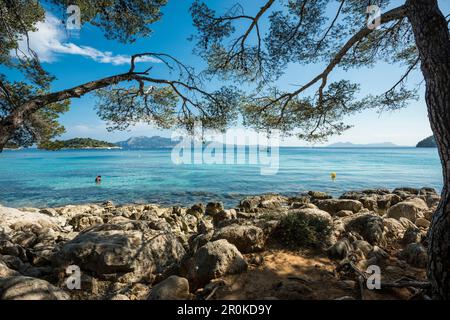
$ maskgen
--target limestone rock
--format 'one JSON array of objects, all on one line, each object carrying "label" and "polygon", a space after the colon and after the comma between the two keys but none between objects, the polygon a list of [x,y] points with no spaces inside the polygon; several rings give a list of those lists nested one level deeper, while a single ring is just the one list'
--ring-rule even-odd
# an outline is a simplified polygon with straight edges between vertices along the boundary
[{"label": "limestone rock", "polygon": [[213,216],[223,210],[223,204],[220,202],[212,202],[208,203],[205,210],[205,214]]},{"label": "limestone rock", "polygon": [[334,245],[327,249],[327,253],[330,258],[337,259],[345,259],[352,249],[352,247],[348,239],[344,238],[345,239],[338,240]]},{"label": "limestone rock", "polygon": [[338,212],[337,212],[335,216],[340,217],[345,217],[350,216],[354,214],[353,211],[347,210],[342,210]]},{"label": "limestone rock", "polygon": [[0,207],[0,230],[2,230],[8,234],[12,232],[12,230],[16,231],[21,230],[31,230],[35,231],[46,230],[51,229],[55,231],[61,231],[66,223],[66,219],[62,217],[51,217],[45,214],[37,212],[26,212],[15,209],[14,208]]},{"label": "limestone rock", "polygon": [[330,214],[328,212],[318,209],[304,208],[306,209],[295,209],[289,210],[290,215],[291,214],[295,214],[303,216],[306,218],[315,218],[330,222],[331,223],[332,222],[332,218]]},{"label": "limestone rock", "polygon": [[74,231],[81,231],[95,225],[102,224],[103,224],[104,221],[101,217],[89,214],[82,214],[75,216],[67,223],[72,226]]},{"label": "limestone rock", "polygon": [[204,234],[214,229],[213,223],[208,219],[201,219],[198,224],[197,227],[198,233],[203,234]]},{"label": "limestone rock", "polygon": [[308,194],[311,197],[318,200],[321,199],[330,199],[333,197],[325,192],[317,191],[309,191]]},{"label": "limestone rock", "polygon": [[242,272],[246,270],[248,266],[242,255],[233,244],[224,239],[223,239],[208,243],[199,249],[197,251],[188,263],[186,276],[194,289],[202,287],[208,283],[211,280],[227,274],[234,274]]},{"label": "limestone rock", "polygon": [[356,214],[352,216],[343,218],[344,222],[345,228],[347,232],[352,231],[357,233],[363,237],[367,241],[372,245],[377,244],[382,244],[385,242],[384,233],[383,219],[376,215],[368,213],[364,213],[362,214]]},{"label": "limestone rock", "polygon": [[257,226],[232,224],[228,226],[221,228],[215,231],[214,235],[212,240],[226,239],[230,243],[236,246],[239,251],[243,253],[249,253],[259,251],[263,249],[265,242],[265,238],[263,230]]},{"label": "limestone rock", "polygon": [[237,218],[237,214],[235,209],[231,209],[227,210],[222,210],[220,211],[214,215],[213,216],[213,221],[214,225],[218,225],[221,222],[227,220],[232,220]]},{"label": "limestone rock", "polygon": [[14,277],[9,277],[0,279],[0,300],[66,300],[70,299],[69,295],[62,290],[56,287],[44,280],[21,276],[16,276]]},{"label": "limestone rock", "polygon": [[426,249],[422,244],[418,243],[410,243],[401,253],[401,257],[406,260],[406,262],[412,266],[420,268],[425,268],[427,264],[427,253]]},{"label": "limestone rock", "polygon": [[421,227],[427,229],[428,229],[431,223],[429,222],[431,221],[429,221],[424,218],[418,218],[417,220],[416,218],[415,224],[416,226]]},{"label": "limestone rock", "polygon": [[404,235],[401,241],[403,244],[408,245],[412,243],[420,243],[422,240],[422,234],[418,228],[416,227],[411,227],[413,228],[408,228],[404,234]]},{"label": "limestone rock", "polygon": [[192,207],[187,210],[187,213],[192,214],[197,216],[202,215],[205,213],[205,205],[204,207],[203,203],[197,203],[199,204],[194,204]]},{"label": "limestone rock", "polygon": [[404,234],[406,229],[404,226],[399,220],[391,218],[385,218],[384,217],[383,222],[386,238],[387,240],[394,241],[398,240],[402,238]]},{"label": "limestone rock", "polygon": [[428,206],[422,199],[418,198],[413,198],[415,199],[410,199],[399,203],[393,206],[389,209],[387,213],[387,217],[391,218],[400,219],[401,217],[406,218],[413,222],[418,218],[423,218],[423,212],[428,210]]},{"label": "limestone rock", "polygon": [[175,276],[171,276],[159,283],[151,289],[150,297],[147,299],[152,300],[186,300],[190,298],[189,287],[189,283],[187,279],[182,277]]},{"label": "limestone rock", "polygon": [[20,273],[16,271],[9,268],[6,263],[4,263],[1,259],[0,261],[0,279],[3,278],[15,276],[19,276],[20,274]]},{"label": "limestone rock", "polygon": [[76,264],[83,270],[87,270],[99,276],[116,275],[132,272],[137,279],[145,279],[150,282],[157,276],[170,272],[177,268],[185,253],[183,246],[175,235],[171,233],[150,229],[147,224],[137,221],[130,221],[129,223],[107,224],[95,226],[80,234],[71,241],[66,243],[56,257],[57,264]]},{"label": "limestone rock", "polygon": [[362,203],[360,201],[347,199],[329,199],[325,200],[321,200],[315,203],[319,209],[329,212],[331,214],[335,214],[340,211],[343,210],[347,210],[351,211],[355,213],[359,212],[363,207]]}]

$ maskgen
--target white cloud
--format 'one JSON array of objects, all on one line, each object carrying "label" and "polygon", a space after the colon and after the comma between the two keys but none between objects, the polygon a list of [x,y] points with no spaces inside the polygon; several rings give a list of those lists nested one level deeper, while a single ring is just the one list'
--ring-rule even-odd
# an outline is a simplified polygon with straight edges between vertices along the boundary
[{"label": "white cloud", "polygon": [[[89,46],[80,46],[70,42],[66,42],[67,36],[62,24],[60,20],[51,14],[47,12],[45,21],[37,23],[37,31],[29,33],[29,44],[31,49],[34,50],[42,62],[46,62],[50,63],[56,61],[59,54],[79,55],[93,60],[97,62],[115,65],[124,65],[130,63],[130,56],[124,55],[116,55],[108,51],[102,51]],[[142,57],[136,61],[139,62],[149,62],[158,63],[161,61],[152,57]],[[19,44],[19,48],[26,53],[27,47],[27,43],[26,39],[22,39]]]}]

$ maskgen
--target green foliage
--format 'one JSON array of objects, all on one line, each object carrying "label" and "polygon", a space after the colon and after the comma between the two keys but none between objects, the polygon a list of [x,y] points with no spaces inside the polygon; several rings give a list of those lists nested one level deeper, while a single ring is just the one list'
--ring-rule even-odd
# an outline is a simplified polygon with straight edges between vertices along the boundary
[{"label": "green foliage", "polygon": [[434,136],[431,136],[424,139],[419,142],[418,143],[416,147],[421,148],[436,148],[437,146],[437,144]]},{"label": "green foliage", "polygon": [[[204,129],[224,130],[235,122],[238,116],[240,101],[240,94],[237,89],[224,87],[214,92],[199,96],[194,102],[188,96],[188,92],[182,88],[175,89],[171,86],[158,87],[152,86],[141,88],[134,88],[116,87],[99,90],[96,93],[98,98],[97,113],[102,120],[107,121],[109,130],[124,130],[131,126],[140,122],[148,123],[166,129],[173,127],[180,127],[192,132],[196,123],[201,123]],[[192,111],[186,104],[192,103],[197,112]],[[181,110],[179,105],[180,99],[182,103]]]},{"label": "green foliage", "polygon": [[49,150],[70,149],[77,149],[100,148],[109,148],[118,147],[115,144],[103,141],[93,139],[89,138],[76,138],[67,140],[61,141],[62,140],[51,141],[47,141],[39,144],[37,148]]},{"label": "green foliage", "polygon": [[[403,108],[413,99],[417,99],[416,88],[407,86],[408,75],[418,68],[418,55],[411,27],[404,14],[383,24],[379,30],[366,32],[366,10],[368,5],[377,4],[383,13],[392,8],[390,0],[369,1],[349,0],[341,1],[323,0],[311,1],[307,0],[261,1],[260,5],[246,9],[238,3],[221,12],[213,11],[204,1],[196,0],[191,7],[191,13],[197,32],[192,38],[197,41],[196,52],[204,58],[208,66],[207,74],[252,85],[255,89],[247,98],[242,108],[244,121],[246,126],[265,131],[280,130],[287,135],[296,134],[299,138],[311,141],[322,141],[332,134],[339,134],[351,127],[342,122],[345,117],[369,108],[377,108],[381,111]],[[372,94],[357,101],[359,86],[344,79],[331,81],[331,73],[336,68],[348,69],[374,66],[378,62],[399,63],[406,68],[405,74],[394,80],[391,87],[387,87],[385,92]],[[298,83],[304,83],[290,92],[274,88],[273,82],[281,77],[292,63],[308,66],[323,63],[323,70],[316,74],[299,77]]]},{"label": "green foliage", "polygon": [[21,148],[16,144],[12,143],[8,143],[5,145],[5,149],[16,149]]},{"label": "green foliage", "polygon": [[272,129],[277,129],[287,133],[296,130],[301,129],[300,137],[306,139],[318,141],[325,140],[330,134],[339,134],[350,127],[341,122],[346,115],[369,108],[370,104],[355,99],[355,95],[359,89],[359,85],[350,83],[349,81],[342,80],[342,81],[331,83],[323,93],[320,104],[317,97],[304,97],[292,96],[287,92],[280,92],[273,88],[267,96],[250,99],[243,105],[244,124],[259,130]]},{"label": "green foliage", "polygon": [[293,248],[310,247],[319,247],[323,245],[331,232],[331,227],[328,221],[320,218],[310,216],[306,216],[296,213],[291,213],[282,218],[277,228],[276,232],[281,242],[285,245]]},{"label": "green foliage", "polygon": [[151,32],[149,25],[157,21],[162,17],[161,8],[167,4],[167,0],[103,0],[99,1],[85,0],[50,0],[50,2],[61,8],[63,15],[68,5],[78,5],[82,14],[81,19],[81,23],[89,23],[102,29],[106,38],[120,41],[125,43],[134,42],[137,38],[150,36]]},{"label": "green foliage", "polygon": [[99,90],[96,93],[98,98],[97,111],[101,119],[108,122],[110,130],[123,130],[134,124],[141,122],[151,123],[163,128],[168,128],[175,123],[176,109],[178,101],[178,97],[171,87],[148,87],[141,90],[134,88],[115,87]]},{"label": "green foliage", "polygon": [[[36,53],[28,45],[28,34],[36,30],[36,24],[45,20],[45,11],[40,1],[32,0],[10,0],[1,2],[0,11],[0,65],[16,70],[23,76],[19,81],[13,82],[6,79],[5,75],[0,74],[0,121],[12,122],[10,118],[15,110],[34,97],[48,93],[54,77],[43,68]],[[160,19],[162,15],[160,9],[166,4],[168,0],[154,0],[150,1],[142,0],[104,0],[100,1],[76,0],[51,0],[46,3],[60,10],[60,18],[65,17],[67,6],[72,5],[80,6],[82,23],[89,23],[102,29],[107,39],[114,39],[124,42],[132,42],[138,37],[148,36],[151,32],[149,26]],[[64,132],[64,128],[58,122],[58,117],[69,109],[69,100],[47,105],[34,112],[27,114],[20,126],[9,139],[9,143],[19,146],[30,146],[35,143],[51,148],[59,148],[58,143],[50,141]],[[162,113],[162,118],[168,114]]]},{"label": "green foliage", "polygon": [[[69,110],[69,101],[65,100],[60,102],[46,105],[35,112],[26,117],[21,126],[10,138],[9,142],[18,146],[28,147],[38,141],[42,143],[50,140],[60,135],[65,132],[64,127],[59,124],[58,120],[61,115]],[[5,89],[10,93],[8,96],[0,94],[0,120],[7,117],[13,111],[15,107],[23,104],[33,97],[42,93],[44,90],[36,90],[35,86],[27,84],[23,82],[3,82]],[[0,81],[4,79],[0,75]]]},{"label": "green foliage", "polygon": [[[22,54],[19,50],[18,41],[24,37],[28,32],[35,31],[35,26],[37,22],[44,20],[45,11],[39,3],[38,1],[32,0],[2,1],[0,8],[0,19],[3,23],[0,23],[0,64],[10,66],[14,64],[13,59]],[[11,55],[12,50],[16,55]]]},{"label": "green foliage", "polygon": [[[109,128],[122,130],[139,122],[147,122],[163,128],[182,127],[192,131],[195,123],[201,122],[205,129],[225,130],[242,117],[245,125],[260,131],[280,130],[287,135],[294,134],[305,140],[322,141],[332,134],[340,134],[350,127],[344,123],[345,117],[369,108],[377,108],[382,111],[405,107],[411,99],[417,98],[416,90],[407,85],[408,74],[417,70],[419,59],[411,27],[403,12],[391,13],[392,19],[383,22],[380,29],[367,32],[365,11],[368,5],[377,4],[385,14],[390,8],[391,0],[364,1],[356,0],[288,0],[284,1],[266,0],[245,10],[237,3],[221,13],[212,9],[205,2],[195,0],[190,10],[197,33],[192,37],[197,43],[195,52],[206,60],[207,69],[203,74],[208,81],[217,76],[223,80],[229,80],[249,90],[245,97],[239,89],[232,86],[225,86],[215,92],[207,92],[202,88],[201,77],[177,60],[166,54],[152,54],[170,71],[180,71],[176,80],[150,78],[151,68],[134,74],[126,85],[117,85],[98,91],[99,103],[97,110],[100,117],[109,123]],[[0,121],[5,121],[20,104],[39,94],[48,93],[53,77],[43,69],[31,48],[18,50],[20,39],[25,40],[29,32],[35,30],[36,22],[43,21],[45,12],[40,3],[34,0],[8,0],[0,9],[2,23],[0,27],[0,64],[22,72],[23,81],[9,82],[0,74]],[[168,0],[48,0],[48,4],[59,10],[61,18],[65,17],[67,5],[80,6],[82,23],[89,23],[102,29],[106,38],[128,43],[151,34],[150,25],[162,17],[161,9]],[[359,86],[344,79],[332,79],[332,71],[338,68],[345,70],[373,66],[379,61],[402,64],[407,71],[384,92],[358,98]],[[58,115],[67,110],[67,102],[45,106],[41,111],[29,114],[10,142],[20,145],[29,145],[35,142],[45,145],[64,130],[58,123]],[[303,65],[323,65],[322,72],[298,80],[299,85],[291,92],[274,88],[274,81],[278,80],[292,63]]]}]

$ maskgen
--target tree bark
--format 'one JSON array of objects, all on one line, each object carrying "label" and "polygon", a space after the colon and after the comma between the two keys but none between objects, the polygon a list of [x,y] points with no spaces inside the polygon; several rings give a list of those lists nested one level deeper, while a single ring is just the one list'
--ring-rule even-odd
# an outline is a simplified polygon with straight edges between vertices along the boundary
[{"label": "tree bark", "polygon": [[421,62],[421,69],[423,73],[426,85],[426,100],[431,127],[435,136],[443,169],[443,187],[440,204],[434,214],[428,236],[429,240],[428,252],[429,256],[428,269],[428,276],[432,286],[432,295],[434,299],[450,299],[450,161],[450,36],[447,21],[438,6],[437,0],[407,0],[406,5],[408,18],[412,26]]}]

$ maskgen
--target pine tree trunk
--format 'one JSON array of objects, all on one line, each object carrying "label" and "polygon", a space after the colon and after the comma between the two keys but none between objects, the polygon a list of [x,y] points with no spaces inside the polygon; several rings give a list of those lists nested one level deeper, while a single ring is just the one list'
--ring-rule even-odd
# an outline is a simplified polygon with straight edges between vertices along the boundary
[{"label": "pine tree trunk", "polygon": [[421,61],[421,67],[426,85],[426,100],[431,127],[435,136],[443,169],[443,179],[444,184],[441,201],[438,208],[433,217],[429,233],[429,249],[428,276],[432,286],[432,294],[434,299],[450,299],[450,147],[450,37],[447,22],[439,8],[436,0],[408,0],[406,4],[408,18],[412,26]]}]

